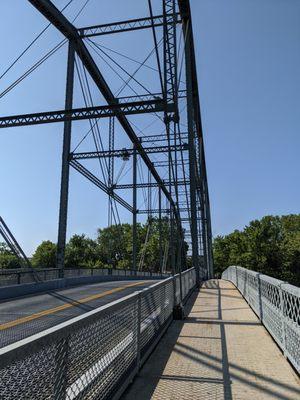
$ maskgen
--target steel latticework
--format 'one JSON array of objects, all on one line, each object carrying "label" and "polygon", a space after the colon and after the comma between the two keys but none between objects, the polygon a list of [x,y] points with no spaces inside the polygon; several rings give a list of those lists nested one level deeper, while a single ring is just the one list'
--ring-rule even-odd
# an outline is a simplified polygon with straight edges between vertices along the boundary
[{"label": "steel latticework", "polygon": [[[132,259],[132,269],[137,270],[137,220],[146,214],[149,221],[154,217],[167,220],[169,225],[169,240],[167,244],[160,244],[159,269],[163,271],[166,259],[170,259],[169,266],[174,274],[187,268],[187,253],[183,250],[188,243],[188,254],[196,271],[197,281],[212,277],[213,273],[210,208],[197,77],[191,11],[189,0],[162,0],[157,11],[150,0],[146,2],[150,15],[140,18],[85,27],[75,27],[50,0],[28,0],[53,25],[62,33],[68,43],[67,72],[64,110],[0,117],[0,128],[60,122],[64,123],[57,257],[57,267],[63,272],[67,229],[70,167],[78,172],[108,196],[108,225],[118,224],[118,204],[132,214],[133,234]],[[149,91],[144,84],[137,80],[136,72],[141,73],[150,57],[145,59],[134,73],[129,72],[106,53],[96,40],[109,35],[117,36],[123,33],[136,35],[146,31],[150,33],[154,47],[150,55],[156,59],[156,67],[147,67],[156,71],[156,78],[159,84],[155,91]],[[116,64],[127,77],[122,89],[115,95],[102,72],[95,55],[106,55],[108,64]],[[80,151],[72,149],[72,136],[74,121],[88,121],[94,140],[95,148]],[[142,116],[146,118],[156,118],[160,124],[160,133],[137,128],[136,119]],[[117,169],[120,161],[131,163],[132,173],[129,182],[119,181]],[[74,108],[75,80],[80,83],[84,96],[85,107]],[[103,104],[94,104],[88,83],[94,84],[102,98]],[[128,145],[118,149],[116,134],[120,130],[127,135]],[[100,177],[84,161],[96,159],[103,173]],[[141,192],[146,190],[145,207],[139,207],[138,200]],[[105,134],[99,128],[101,121],[108,121]],[[132,83],[143,89],[141,93],[132,87]],[[133,90],[121,96],[125,87]],[[103,175],[107,169],[107,178]],[[128,200],[129,190],[132,196]]]}]

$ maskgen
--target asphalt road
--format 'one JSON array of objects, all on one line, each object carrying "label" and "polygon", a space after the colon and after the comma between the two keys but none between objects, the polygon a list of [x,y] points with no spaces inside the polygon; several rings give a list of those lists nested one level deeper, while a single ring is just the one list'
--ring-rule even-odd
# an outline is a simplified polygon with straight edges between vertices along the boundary
[{"label": "asphalt road", "polygon": [[92,310],[100,306],[108,303],[149,286],[157,281],[132,281],[124,281],[104,282],[93,284],[78,286],[46,293],[38,294],[0,302],[0,348],[37,333],[79,315]]}]

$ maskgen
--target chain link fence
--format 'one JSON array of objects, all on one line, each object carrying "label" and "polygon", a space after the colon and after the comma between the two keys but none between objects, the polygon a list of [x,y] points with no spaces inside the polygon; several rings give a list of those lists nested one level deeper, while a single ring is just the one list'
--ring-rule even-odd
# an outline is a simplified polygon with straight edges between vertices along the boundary
[{"label": "chain link fence", "polygon": [[231,281],[237,287],[279,346],[298,372],[300,372],[300,288],[291,285],[284,282],[262,274],[236,266],[231,266],[222,273],[222,278]]},{"label": "chain link fence", "polygon": [[[86,313],[54,327],[13,344],[0,349],[0,394],[1,400],[36,400],[53,399],[58,400],[89,399],[108,400],[120,398],[122,394],[167,328],[173,317],[173,309],[176,304],[185,300],[196,284],[195,270],[191,269],[182,273],[181,286],[179,275],[168,278],[145,289]],[[182,296],[177,297],[176,290],[179,282],[180,288],[179,292]]]},{"label": "chain link fence", "polygon": [[[27,283],[44,282],[54,280],[61,278],[60,270],[56,268],[48,269],[27,269],[0,270],[0,287],[16,285]],[[169,276],[169,274],[162,274],[154,272],[120,269],[102,268],[104,269],[88,268],[78,268],[74,269],[63,269],[63,276],[66,278],[93,276],[122,276],[126,277],[131,276],[137,276],[153,278],[164,278]]]}]

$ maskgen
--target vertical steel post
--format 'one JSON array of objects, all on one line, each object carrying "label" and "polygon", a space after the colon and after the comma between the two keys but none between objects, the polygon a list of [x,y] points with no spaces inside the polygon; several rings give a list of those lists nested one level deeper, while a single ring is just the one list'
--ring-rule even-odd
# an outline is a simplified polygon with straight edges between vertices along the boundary
[{"label": "vertical steel post", "polygon": [[[58,231],[57,254],[56,262],[57,268],[59,268],[61,272],[61,277],[63,277],[66,238],[67,224],[68,197],[69,189],[69,160],[71,140],[71,132],[72,124],[71,120],[65,120],[64,125],[63,147],[62,158],[61,187],[60,194],[59,224]],[[65,110],[72,109],[73,99],[74,76],[75,48],[71,39],[69,42],[68,56],[67,73],[66,85]]]},{"label": "vertical steel post", "polygon": [[163,264],[163,256],[162,239],[162,220],[161,209],[162,205],[161,200],[162,202],[161,195],[161,188],[159,185],[158,192],[159,210],[159,256],[160,274],[162,274]]},{"label": "vertical steel post", "polygon": [[[114,149],[114,134],[115,118],[110,116],[109,121],[109,149],[108,170],[108,186],[111,191],[113,190],[114,172],[114,157],[112,153]],[[113,216],[113,201],[111,196],[108,196],[108,226],[112,226]]]},{"label": "vertical steel post", "polygon": [[190,186],[190,195],[191,217],[192,252],[192,261],[196,271],[196,280],[198,287],[200,284],[200,272],[199,259],[198,238],[197,215],[196,173],[196,159],[194,137],[194,123],[193,100],[192,74],[191,65],[191,53],[189,43],[189,38],[191,34],[189,25],[187,25],[185,35],[186,33],[185,58],[186,77],[187,99],[187,108],[188,130],[189,164]]},{"label": "vertical steel post", "polygon": [[137,152],[136,147],[134,147],[133,154],[133,216],[132,237],[132,254],[133,270],[137,270],[137,264],[136,266],[137,260]]},{"label": "vertical steel post", "polygon": [[179,1],[179,7],[182,18],[182,26],[185,39],[186,61],[187,66],[186,71],[190,78],[188,94],[190,95],[189,104],[194,113],[193,118],[195,134],[198,141],[201,141],[201,155],[199,158],[196,148],[197,160],[201,160],[195,172],[199,172],[199,176],[196,175],[197,179],[197,189],[201,194],[200,198],[204,199],[204,209],[205,219],[201,218],[201,232],[204,237],[204,231],[206,231],[205,239],[203,241],[203,247],[208,256],[205,260],[205,268],[210,276],[213,275],[213,260],[212,253],[211,230],[211,224],[209,206],[209,197],[207,183],[207,179],[205,158],[203,142],[202,125],[198,89],[194,44],[192,29],[192,22],[189,1]]}]

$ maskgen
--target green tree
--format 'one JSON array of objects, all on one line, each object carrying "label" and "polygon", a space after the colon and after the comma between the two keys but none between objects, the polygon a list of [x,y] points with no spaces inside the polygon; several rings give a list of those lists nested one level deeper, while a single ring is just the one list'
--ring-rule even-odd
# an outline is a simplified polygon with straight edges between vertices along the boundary
[{"label": "green tree", "polygon": [[[128,269],[132,268],[132,225],[125,223],[126,224],[114,225],[102,229],[98,229],[98,234],[97,241],[99,248],[99,252],[105,263],[113,267],[117,267],[121,268]],[[139,249],[144,235],[144,230],[142,225],[138,223],[137,226],[137,249]]]},{"label": "green tree", "polygon": [[32,264],[34,267],[41,268],[55,268],[56,264],[56,244],[50,241],[43,241],[37,248],[32,258]]},{"label": "green tree", "polygon": [[73,235],[66,246],[65,259],[65,266],[68,268],[90,268],[99,267],[99,265],[103,266],[101,256],[98,250],[98,247],[96,242],[83,234],[81,235]]},{"label": "green tree", "polygon": [[[113,225],[109,227],[98,230],[97,242],[99,246],[99,251],[104,262],[111,266],[126,269],[132,269],[132,243],[133,239],[132,232],[132,224],[122,224],[120,225]],[[156,218],[151,218],[144,224],[137,223],[137,238],[136,242],[137,250],[137,266],[138,266],[142,257],[144,258],[143,269],[154,271],[159,271],[159,256],[160,252],[159,243],[159,220]],[[169,224],[167,219],[163,219],[161,223],[162,237],[162,248],[164,252],[166,243],[169,241]],[[174,238],[177,234],[175,228],[174,230]],[[185,250],[187,253],[187,244],[184,245]],[[147,232],[148,231],[148,239],[146,242]]]},{"label": "green tree", "polygon": [[288,215],[283,217],[275,216],[266,216],[259,220],[251,221],[249,225],[245,227],[243,231],[235,231],[229,235],[215,237],[213,246],[214,248],[215,272],[220,273],[230,265],[239,265],[289,282],[300,287],[300,215]]},{"label": "green tree", "polygon": [[20,264],[18,258],[13,254],[9,248],[6,243],[4,243],[0,242],[0,269],[10,269],[19,268]]}]

